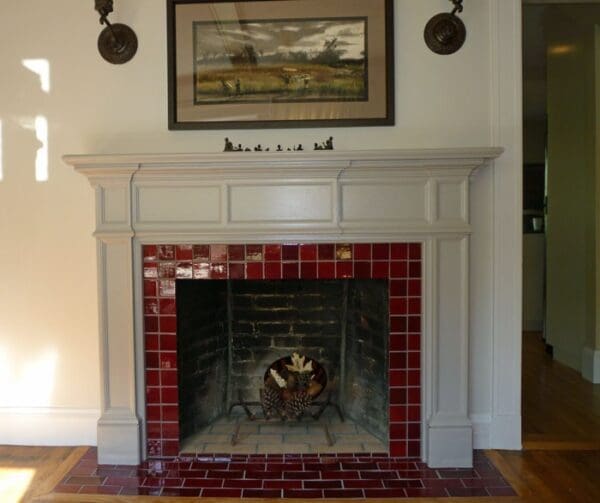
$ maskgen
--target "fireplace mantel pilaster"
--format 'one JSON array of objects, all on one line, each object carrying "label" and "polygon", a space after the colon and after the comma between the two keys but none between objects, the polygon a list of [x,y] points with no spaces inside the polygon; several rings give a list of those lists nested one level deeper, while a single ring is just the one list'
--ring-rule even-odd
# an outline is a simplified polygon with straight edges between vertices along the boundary
[{"label": "fireplace mantel pilaster", "polygon": [[141,274],[140,244],[159,243],[346,242],[423,242],[425,263],[422,355],[423,381],[423,457],[431,467],[472,466],[472,426],[468,417],[468,331],[469,235],[469,179],[475,170],[502,154],[499,148],[461,149],[395,150],[345,152],[103,155],[65,156],[64,161],[89,178],[96,192],[96,236],[98,243],[98,268],[102,386],[102,415],[98,425],[99,462],[105,464],[136,464],[143,458],[144,404]]}]

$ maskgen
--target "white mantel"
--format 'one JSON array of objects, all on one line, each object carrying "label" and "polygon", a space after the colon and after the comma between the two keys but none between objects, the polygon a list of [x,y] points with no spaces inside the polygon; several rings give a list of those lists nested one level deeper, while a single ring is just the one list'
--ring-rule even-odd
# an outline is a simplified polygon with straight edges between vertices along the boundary
[{"label": "white mantel", "polygon": [[472,426],[468,416],[469,322],[469,180],[475,170],[502,154],[501,148],[466,148],[456,149],[260,153],[101,155],[65,156],[64,160],[89,178],[96,191],[96,237],[98,241],[99,298],[103,411],[98,427],[99,461],[110,464],[137,464],[144,455],[143,448],[145,406],[142,319],[142,272],[141,243],[237,243],[303,241],[368,242],[421,241],[424,246],[424,299],[422,348],[423,436],[423,457],[431,467],[472,466]]}]

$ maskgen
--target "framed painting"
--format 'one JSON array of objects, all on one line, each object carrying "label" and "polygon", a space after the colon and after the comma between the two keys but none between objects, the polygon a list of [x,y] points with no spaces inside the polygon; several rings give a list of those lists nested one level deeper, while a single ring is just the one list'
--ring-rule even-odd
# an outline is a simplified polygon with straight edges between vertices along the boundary
[{"label": "framed painting", "polygon": [[218,129],[365,126],[394,125],[394,57],[393,0],[167,0],[169,100],[169,129]]}]

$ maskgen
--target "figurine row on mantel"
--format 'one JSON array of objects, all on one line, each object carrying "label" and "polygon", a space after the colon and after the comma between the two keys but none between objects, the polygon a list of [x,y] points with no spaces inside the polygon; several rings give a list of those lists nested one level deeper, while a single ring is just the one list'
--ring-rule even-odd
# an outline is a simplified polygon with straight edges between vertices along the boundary
[{"label": "figurine row on mantel", "polygon": [[[229,138],[225,138],[225,143],[224,152],[270,152],[272,151],[270,147],[264,147],[260,144],[259,144],[252,148],[243,146],[242,144],[235,145]],[[333,137],[329,137],[326,141],[319,143],[314,143],[313,150],[317,151],[322,150],[334,150]],[[272,150],[275,152],[283,152],[285,151],[290,152],[294,151],[296,152],[305,151],[305,150],[302,144],[298,144],[291,147],[287,147],[284,149],[281,145],[277,145],[276,149]]]}]

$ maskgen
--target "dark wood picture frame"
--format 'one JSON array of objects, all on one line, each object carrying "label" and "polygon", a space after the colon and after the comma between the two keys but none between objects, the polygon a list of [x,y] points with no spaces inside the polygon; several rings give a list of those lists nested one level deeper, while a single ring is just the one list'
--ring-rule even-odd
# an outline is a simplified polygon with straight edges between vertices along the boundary
[{"label": "dark wood picture frame", "polygon": [[393,0],[365,0],[349,3],[341,0],[167,0],[168,88],[169,130],[382,126],[395,124],[395,90]]}]

